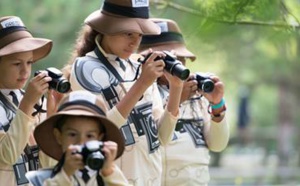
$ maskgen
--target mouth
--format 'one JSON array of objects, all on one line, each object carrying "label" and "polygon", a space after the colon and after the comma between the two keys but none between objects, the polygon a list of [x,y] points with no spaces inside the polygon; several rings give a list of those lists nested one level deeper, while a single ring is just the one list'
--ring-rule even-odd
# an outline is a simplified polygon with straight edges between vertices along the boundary
[{"label": "mouth", "polygon": [[27,81],[28,78],[19,78],[16,80],[22,82]]}]

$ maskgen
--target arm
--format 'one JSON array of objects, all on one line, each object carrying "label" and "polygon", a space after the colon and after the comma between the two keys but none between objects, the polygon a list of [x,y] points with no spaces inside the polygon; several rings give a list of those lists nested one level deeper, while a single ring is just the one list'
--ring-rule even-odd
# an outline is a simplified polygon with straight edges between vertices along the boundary
[{"label": "arm", "polygon": [[[165,107],[165,111],[159,121],[159,138],[162,145],[166,145],[168,143],[172,140],[173,134],[179,114],[179,107],[180,101],[183,85],[183,81],[178,78],[175,76],[173,76],[167,72],[165,74],[170,86],[169,91],[169,98],[167,103]],[[158,92],[158,98],[161,102],[161,98]]]},{"label": "arm", "polygon": [[0,162],[4,164],[12,165],[16,163],[17,159],[19,158],[23,151],[28,141],[30,135],[34,127],[35,120],[24,113],[20,110],[17,110],[16,114],[14,118],[11,122],[11,125],[9,129],[6,133],[2,130],[0,130]]}]

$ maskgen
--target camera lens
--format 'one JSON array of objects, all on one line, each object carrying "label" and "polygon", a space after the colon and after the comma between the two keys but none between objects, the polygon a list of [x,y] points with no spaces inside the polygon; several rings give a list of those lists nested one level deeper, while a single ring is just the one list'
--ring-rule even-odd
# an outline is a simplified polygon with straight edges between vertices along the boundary
[{"label": "camera lens", "polygon": [[65,93],[69,91],[70,89],[70,84],[67,80],[63,80],[59,82],[57,86],[57,91],[61,93]]},{"label": "camera lens", "polygon": [[176,60],[174,61],[164,59],[166,60],[164,60],[165,64],[165,69],[173,75],[176,76],[182,80],[186,80],[189,76],[190,72],[190,70],[186,68],[186,67],[181,64],[182,63]]},{"label": "camera lens", "polygon": [[94,152],[89,155],[86,160],[86,165],[88,165],[91,169],[96,170],[97,170],[101,169],[104,163],[105,156],[104,158],[103,154],[99,151],[95,152]]},{"label": "camera lens", "polygon": [[200,90],[201,88],[204,92],[208,93],[213,91],[214,87],[214,82],[208,79],[205,80],[204,79],[201,85],[201,87]]}]

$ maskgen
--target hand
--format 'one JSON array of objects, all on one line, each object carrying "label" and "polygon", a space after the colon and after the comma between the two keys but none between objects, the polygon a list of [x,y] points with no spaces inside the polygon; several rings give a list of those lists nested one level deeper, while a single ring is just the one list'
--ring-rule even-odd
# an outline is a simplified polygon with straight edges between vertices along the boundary
[{"label": "hand", "polygon": [[25,113],[30,116],[33,111],[33,108],[36,103],[38,103],[39,99],[47,92],[49,86],[48,82],[49,82],[53,79],[47,75],[47,72],[41,72],[36,76],[31,79],[28,85],[23,98],[20,104],[20,109]]},{"label": "hand", "polygon": [[47,117],[49,117],[55,113],[57,112],[58,107],[59,103],[62,99],[64,96],[64,94],[58,92],[52,89],[51,88],[48,92],[47,97]]},{"label": "hand", "polygon": [[188,79],[184,82],[183,86],[183,90],[182,91],[180,103],[184,102],[184,101],[188,100],[196,94],[198,89],[197,81],[195,80],[194,75],[190,75]]},{"label": "hand", "polygon": [[81,154],[77,153],[74,153],[78,150],[77,146],[73,145],[70,145],[65,152],[65,161],[63,167],[63,168],[65,172],[69,177],[73,175],[78,169],[83,169],[84,167],[83,158]]},{"label": "hand", "polygon": [[174,76],[165,70],[164,71],[164,75],[168,81],[168,83],[170,87],[173,86],[178,88],[182,88],[183,86],[183,81],[179,78],[176,76]]},{"label": "hand", "polygon": [[[154,60],[158,57],[164,57],[165,55],[164,53],[159,51],[154,51],[156,52],[152,52],[152,53],[148,59],[142,64],[142,71],[141,75],[139,79],[143,81],[143,83],[149,86],[153,84],[154,80],[155,82],[157,78],[163,75],[164,68],[165,64],[163,60],[162,59],[158,60]],[[153,50],[149,50],[150,53]]]},{"label": "hand", "polygon": [[118,146],[117,143],[110,141],[106,141],[105,143],[104,141],[104,145],[102,149],[102,150],[105,155],[106,158],[103,166],[101,170],[101,174],[104,176],[107,176],[113,173],[114,169],[114,161],[117,155]]}]

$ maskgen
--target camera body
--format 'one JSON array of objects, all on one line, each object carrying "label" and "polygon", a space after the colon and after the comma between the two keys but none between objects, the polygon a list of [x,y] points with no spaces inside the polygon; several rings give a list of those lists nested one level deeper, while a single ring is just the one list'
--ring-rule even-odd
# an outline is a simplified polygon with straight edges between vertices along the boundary
[{"label": "camera body", "polygon": [[[52,79],[49,83],[49,89],[53,89],[61,93],[65,93],[69,91],[71,86],[68,80],[64,77],[63,78],[63,74],[59,69],[52,67],[50,67],[45,70],[48,72],[48,76],[52,78]],[[38,75],[41,71],[39,70],[35,72],[34,76]]]},{"label": "camera body", "polygon": [[[155,60],[159,60],[161,59],[164,61],[165,65],[165,67],[164,67],[166,71],[175,76],[176,76],[182,80],[186,80],[189,76],[190,72],[190,70],[185,67],[181,62],[177,60],[176,56],[175,56],[171,53],[167,51],[163,51],[166,56],[163,58],[159,57],[155,58]],[[143,59],[145,60],[139,60],[139,62],[144,63],[149,58],[152,53],[150,53]]]},{"label": "camera body", "polygon": [[212,92],[214,88],[214,83],[210,78],[209,76],[201,73],[196,73],[195,76],[196,79],[198,84],[198,89],[204,91],[202,92],[208,93]]},{"label": "camera body", "polygon": [[103,146],[103,142],[102,141],[92,140],[93,141],[89,141],[82,145],[78,146],[79,148],[77,152],[75,153],[78,153],[82,155],[84,164],[90,167],[91,169],[96,170],[100,170],[103,166],[105,159],[104,153],[102,151]]}]

